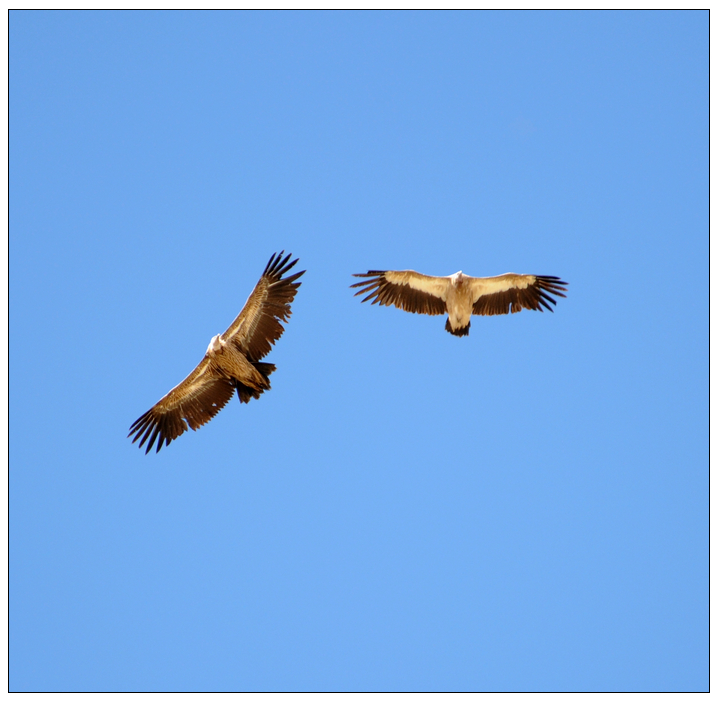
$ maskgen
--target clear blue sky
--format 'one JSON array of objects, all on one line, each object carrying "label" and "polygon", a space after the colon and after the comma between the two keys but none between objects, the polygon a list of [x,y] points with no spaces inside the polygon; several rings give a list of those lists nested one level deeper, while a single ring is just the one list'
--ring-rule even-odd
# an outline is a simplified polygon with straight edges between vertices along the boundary
[{"label": "clear blue sky", "polygon": [[[708,13],[80,13],[10,12],[10,689],[19,690],[707,690],[708,684]],[[277,364],[271,391],[247,406],[233,400],[210,424],[148,457],[126,438],[130,424],[199,363],[210,339],[234,320],[274,250],[296,253],[306,271],[287,330],[267,360]],[[558,275],[571,285],[554,312],[474,318],[468,339],[446,334],[443,319],[361,304],[349,289],[351,274],[373,268],[484,276],[512,272]]]}]

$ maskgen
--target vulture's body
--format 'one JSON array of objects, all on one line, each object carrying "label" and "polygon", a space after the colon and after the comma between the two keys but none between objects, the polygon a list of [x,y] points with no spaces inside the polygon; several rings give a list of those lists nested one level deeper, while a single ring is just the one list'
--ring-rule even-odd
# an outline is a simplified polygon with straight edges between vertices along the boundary
[{"label": "vulture's body", "polygon": [[190,375],[131,425],[129,436],[134,436],[133,443],[140,440],[140,448],[147,442],[146,454],[150,451],[157,440],[157,451],[185,432],[189,425],[194,431],[211,420],[229,401],[236,390],[240,401],[246,403],[252,398],[258,399],[265,390],[270,389],[269,375],[275,370],[275,365],[261,361],[284,331],[282,324],[291,316],[291,304],[301,283],[295,282],[305,271],[282,278],[299,260],[289,261],[291,254],[282,259],[283,252],[271,257],[260,279],[239,315],[225,332],[212,338],[203,359]]},{"label": "vulture's body", "polygon": [[563,297],[568,284],[553,276],[524,275],[509,273],[500,276],[481,278],[464,275],[461,271],[451,276],[439,277],[423,275],[412,270],[396,271],[371,270],[364,274],[354,274],[365,279],[351,286],[359,289],[355,295],[366,295],[362,302],[371,300],[372,304],[391,305],[409,312],[432,315],[448,314],[445,330],[456,336],[468,335],[471,315],[492,315],[514,313],[525,309],[553,311],[550,305],[557,303],[548,293]]}]

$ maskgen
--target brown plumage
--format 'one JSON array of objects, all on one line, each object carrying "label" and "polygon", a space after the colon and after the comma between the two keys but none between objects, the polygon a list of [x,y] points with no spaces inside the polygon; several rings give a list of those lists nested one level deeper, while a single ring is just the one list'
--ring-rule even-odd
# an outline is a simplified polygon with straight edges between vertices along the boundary
[{"label": "brown plumage", "polygon": [[371,300],[372,304],[391,305],[409,312],[432,315],[448,314],[445,329],[455,336],[468,336],[471,315],[492,315],[514,313],[525,309],[554,311],[551,306],[557,302],[549,294],[565,297],[567,283],[554,276],[521,275],[510,273],[495,277],[477,278],[465,275],[460,271],[452,276],[438,277],[423,275],[412,270],[396,271],[371,270],[366,273],[353,275],[366,278],[350,287],[360,289],[354,295],[366,295],[362,302]]},{"label": "brown plumage", "polygon": [[241,402],[247,403],[252,398],[258,399],[262,392],[270,389],[269,375],[275,370],[274,364],[260,362],[285,330],[281,322],[286,322],[291,314],[290,306],[301,283],[295,282],[305,271],[282,278],[299,260],[289,261],[291,253],[282,259],[282,252],[271,257],[261,277],[239,315],[224,333],[213,337],[203,359],[190,375],[131,425],[129,436],[142,447],[147,442],[146,454],[150,451],[157,440],[157,452],[187,430],[188,426],[194,431],[211,420],[230,400],[235,390]]}]

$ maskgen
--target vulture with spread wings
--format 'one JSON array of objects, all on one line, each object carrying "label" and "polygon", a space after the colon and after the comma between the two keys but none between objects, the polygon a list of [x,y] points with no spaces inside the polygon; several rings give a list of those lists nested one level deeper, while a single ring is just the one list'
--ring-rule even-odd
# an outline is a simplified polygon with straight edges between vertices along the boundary
[{"label": "vulture with spread wings", "polygon": [[269,375],[276,369],[275,364],[260,362],[285,330],[280,322],[286,322],[291,314],[290,306],[301,283],[295,282],[305,271],[299,272],[285,278],[281,277],[297,264],[298,258],[290,262],[291,253],[282,259],[284,251],[271,257],[261,277],[239,315],[224,333],[213,337],[202,360],[190,375],[132,424],[129,436],[134,436],[133,443],[140,440],[139,448],[147,442],[146,454],[150,451],[157,440],[156,452],[186,431],[189,425],[194,431],[211,420],[230,400],[235,390],[241,402],[246,403],[270,388]]},{"label": "vulture with spread wings", "polygon": [[360,289],[355,295],[368,294],[361,302],[372,300],[372,304],[391,305],[409,312],[432,315],[448,314],[445,329],[453,335],[464,336],[469,334],[471,315],[493,315],[515,313],[524,309],[553,311],[551,305],[557,302],[549,294],[565,297],[567,283],[554,276],[523,275],[511,273],[493,277],[479,278],[465,275],[460,271],[451,276],[437,277],[420,274],[412,270],[396,271],[371,270],[366,273],[353,275],[366,279],[350,287]]}]

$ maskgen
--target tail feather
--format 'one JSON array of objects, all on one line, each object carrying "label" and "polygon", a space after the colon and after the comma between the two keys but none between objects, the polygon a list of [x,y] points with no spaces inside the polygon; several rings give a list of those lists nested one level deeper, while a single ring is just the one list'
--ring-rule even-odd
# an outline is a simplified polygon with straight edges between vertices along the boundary
[{"label": "tail feather", "polygon": [[266,379],[272,373],[276,370],[276,366],[272,363],[260,362],[252,362],[252,364],[258,372],[260,372]]},{"label": "tail feather", "polygon": [[260,388],[253,388],[235,380],[235,385],[240,402],[244,403],[248,403],[252,398],[259,399],[260,395],[266,390],[272,389],[270,383],[268,376],[276,370],[276,366],[272,363],[258,362],[252,362],[253,366],[262,376],[266,383],[266,387]]},{"label": "tail feather", "polygon": [[445,327],[446,331],[447,331],[453,335],[461,337],[462,336],[469,336],[470,322],[465,326],[460,328],[454,329],[452,328],[448,318],[447,318]]}]

